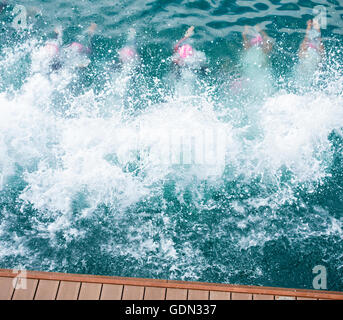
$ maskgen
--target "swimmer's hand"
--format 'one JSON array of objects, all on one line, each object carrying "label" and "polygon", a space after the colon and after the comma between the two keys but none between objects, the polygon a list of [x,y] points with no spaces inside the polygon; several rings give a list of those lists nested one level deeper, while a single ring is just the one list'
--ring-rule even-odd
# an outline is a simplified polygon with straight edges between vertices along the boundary
[{"label": "swimmer's hand", "polygon": [[59,46],[62,46],[63,40],[62,42],[63,34],[63,30],[62,26],[58,26],[54,28],[54,32],[56,33],[57,37],[57,41]]},{"label": "swimmer's hand", "polygon": [[130,41],[134,40],[136,36],[136,32],[134,28],[130,28],[128,31],[128,41]]},{"label": "swimmer's hand", "polygon": [[312,25],[312,20],[311,19],[307,21],[307,30],[311,29]]},{"label": "swimmer's hand", "polygon": [[260,33],[261,33],[262,30],[261,29],[259,25],[255,25],[255,27],[254,27],[257,32]]},{"label": "swimmer's hand", "polygon": [[57,26],[56,28],[55,26],[54,32],[58,35],[62,35],[63,30],[62,27],[63,26]]},{"label": "swimmer's hand", "polygon": [[313,19],[312,23],[312,27],[319,32],[320,32],[320,24],[318,20],[319,19],[314,18],[316,19]]},{"label": "swimmer's hand", "polygon": [[94,33],[97,28],[97,24],[95,23],[91,23],[90,27],[88,28],[88,32],[92,34]]},{"label": "swimmer's hand", "polygon": [[184,36],[185,38],[189,38],[189,37],[193,36],[194,32],[194,26],[191,26],[186,32]]}]

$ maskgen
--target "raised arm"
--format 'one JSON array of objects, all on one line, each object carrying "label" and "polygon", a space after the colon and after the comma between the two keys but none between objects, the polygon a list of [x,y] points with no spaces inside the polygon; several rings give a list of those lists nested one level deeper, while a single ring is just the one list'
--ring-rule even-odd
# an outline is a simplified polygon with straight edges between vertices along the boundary
[{"label": "raised arm", "polygon": [[244,30],[242,34],[243,40],[243,45],[244,49],[249,49],[250,47],[249,40],[248,42],[247,34],[249,30],[249,27],[246,25],[245,24]]},{"label": "raised arm", "polygon": [[91,23],[91,24],[87,30],[89,34],[89,36],[93,36],[95,32],[95,31],[97,28],[97,24],[95,23]]},{"label": "raised arm", "polygon": [[58,45],[61,46],[62,46],[63,42],[63,30],[62,26],[57,26],[56,28],[55,26],[54,32],[56,33]]},{"label": "raised arm", "polygon": [[182,43],[189,38],[194,34],[194,26],[191,26],[186,32],[183,38],[179,40],[175,46],[174,47],[174,52],[178,52],[177,51]]},{"label": "raised arm", "polygon": [[310,30],[312,27],[312,20],[308,20],[307,22],[307,26],[306,30],[305,37],[300,46],[299,52],[299,56],[301,59],[304,55],[307,49],[309,40],[308,38],[308,34]]},{"label": "raised arm", "polygon": [[268,54],[272,49],[273,45],[273,41],[271,37],[268,36],[266,32],[261,29],[257,24],[255,27],[255,28],[261,35],[263,39],[263,49],[264,53]]}]

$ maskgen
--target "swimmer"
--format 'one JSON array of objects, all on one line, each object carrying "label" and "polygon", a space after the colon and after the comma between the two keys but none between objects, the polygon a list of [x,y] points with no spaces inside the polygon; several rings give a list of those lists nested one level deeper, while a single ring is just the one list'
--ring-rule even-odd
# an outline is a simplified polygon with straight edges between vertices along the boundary
[{"label": "swimmer", "polygon": [[307,25],[305,37],[303,41],[300,46],[299,53],[298,51],[299,60],[295,67],[294,76],[295,86],[299,89],[304,89],[306,90],[312,87],[313,81],[314,81],[321,62],[325,53],[325,50],[321,38],[321,33],[319,23],[315,20],[308,20]]},{"label": "swimmer", "polygon": [[207,71],[204,65],[206,61],[206,57],[204,53],[199,51],[195,50],[190,43],[189,39],[193,36],[194,32],[194,26],[191,26],[186,32],[183,38],[178,41],[174,48],[174,53],[172,59],[174,65],[180,68],[188,67],[189,69],[198,70],[202,70]]},{"label": "swimmer", "polygon": [[139,60],[139,56],[136,49],[136,45],[135,40],[136,42],[136,33],[135,29],[131,28],[130,28],[128,32],[127,41],[126,45],[118,51],[118,55],[119,63],[121,66],[126,65],[131,65],[129,66],[135,65],[138,61]]},{"label": "swimmer", "polygon": [[97,27],[97,25],[93,22],[87,30],[86,35],[81,35],[77,41],[73,42],[64,49],[65,61],[68,64],[72,67],[84,68],[88,66],[90,62],[89,56],[91,52],[91,41]]},{"label": "swimmer", "polygon": [[273,90],[272,85],[272,80],[268,58],[273,46],[273,40],[257,25],[253,27],[245,26],[242,34],[244,50],[241,63],[242,69],[242,73],[241,78],[236,79],[231,86],[232,90],[236,93],[240,91],[242,93],[249,99],[253,99],[255,100],[270,95]]},{"label": "swimmer", "polygon": [[44,46],[40,48],[32,54],[32,72],[40,72],[44,74],[49,74],[52,72],[59,70],[62,66],[60,55],[62,44],[62,37],[63,35],[61,27],[56,27],[54,31],[57,39],[47,41]]},{"label": "swimmer", "polygon": [[121,48],[117,52],[117,56],[116,58],[109,67],[113,72],[118,73],[116,72],[122,73],[122,76],[131,72],[135,70],[139,65],[140,57],[137,51],[136,40],[136,32],[134,28],[130,28],[128,31],[126,44]]},{"label": "swimmer", "polygon": [[131,28],[130,28],[128,32],[127,41],[126,46],[119,50],[118,53],[121,63],[129,63],[137,59],[138,58],[138,54],[137,54],[135,41],[136,37],[136,33],[135,29]]},{"label": "swimmer", "polygon": [[263,52],[267,55],[272,49],[272,40],[264,31],[263,32],[257,24],[255,27],[251,27],[245,26],[244,30],[242,34],[243,40],[243,45],[246,50],[253,47],[257,47],[262,48]]},{"label": "swimmer", "polygon": [[313,50],[317,52],[321,55],[324,53],[324,47],[321,38],[321,33],[319,24],[317,20],[308,20],[307,23],[306,33],[305,38],[300,47],[299,54],[299,58],[303,58],[307,57],[308,53]]},{"label": "swimmer", "polygon": [[133,107],[133,103],[138,100],[132,98],[143,95],[142,89],[142,83],[139,82],[143,79],[142,74],[139,69],[142,67],[140,55],[137,51],[136,40],[136,31],[133,27],[128,29],[125,45],[116,51],[116,56],[108,66],[109,75],[109,79],[106,90],[109,103],[106,104],[112,109],[114,100],[118,108],[123,112],[130,112],[135,109],[139,108],[139,106]]}]

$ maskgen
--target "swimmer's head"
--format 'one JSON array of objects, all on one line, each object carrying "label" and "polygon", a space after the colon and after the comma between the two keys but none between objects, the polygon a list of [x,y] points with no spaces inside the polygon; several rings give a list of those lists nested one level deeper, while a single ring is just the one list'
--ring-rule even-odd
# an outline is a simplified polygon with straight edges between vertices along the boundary
[{"label": "swimmer's head", "polygon": [[75,52],[80,53],[82,53],[84,49],[84,46],[81,44],[77,42],[74,42],[70,44],[70,49]]},{"label": "swimmer's head", "polygon": [[68,53],[74,55],[74,54],[81,55],[86,54],[86,55],[90,54],[91,51],[90,48],[86,47],[80,43],[78,42],[73,42],[66,48]]},{"label": "swimmer's head", "polygon": [[123,63],[128,63],[134,61],[137,57],[137,53],[135,49],[131,47],[124,47],[118,51],[120,61]]},{"label": "swimmer's head", "polygon": [[48,73],[50,72],[50,69],[51,63],[55,63],[59,58],[60,50],[59,46],[56,43],[52,42],[48,42],[43,46],[32,52],[32,56],[31,57],[32,61],[32,65],[31,67],[33,72],[37,72]]},{"label": "swimmer's head", "polygon": [[263,36],[262,38],[261,34],[258,34],[250,40],[250,44],[253,46],[257,46],[262,45],[263,41]]},{"label": "swimmer's head", "polygon": [[192,46],[188,44],[186,44],[182,45],[182,46],[178,48],[178,53],[180,57],[180,58],[185,59],[193,55],[193,50]]},{"label": "swimmer's head", "polygon": [[57,44],[53,43],[47,43],[41,50],[41,54],[47,57],[52,57],[50,58],[57,56],[59,53],[59,48]]},{"label": "swimmer's head", "polygon": [[[196,70],[204,67],[206,63],[206,57],[204,53],[200,51],[194,49],[190,46],[189,45],[185,45],[183,49],[184,50],[180,50],[175,54],[174,54],[172,59],[173,63],[181,67],[186,67],[190,69]],[[183,47],[179,48],[180,49]]]},{"label": "swimmer's head", "polygon": [[260,28],[257,26],[245,26],[244,33],[247,37],[251,47],[256,46],[262,46],[263,44],[263,38],[260,32]]}]

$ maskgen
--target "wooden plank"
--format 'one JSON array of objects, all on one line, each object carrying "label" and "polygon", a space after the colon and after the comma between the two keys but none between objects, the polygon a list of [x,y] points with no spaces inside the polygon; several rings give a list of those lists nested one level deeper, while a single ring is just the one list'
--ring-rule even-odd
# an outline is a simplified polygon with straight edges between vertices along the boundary
[{"label": "wooden plank", "polygon": [[291,296],[275,296],[275,300],[295,300],[295,297]]},{"label": "wooden plank", "polygon": [[132,285],[126,286],[125,284],[123,291],[122,301],[123,300],[143,300],[144,291],[144,287],[140,286],[130,286]]},{"label": "wooden plank", "polygon": [[51,280],[39,280],[38,286],[34,299],[37,300],[54,300],[56,299],[59,283],[59,281]]},{"label": "wooden plank", "polygon": [[94,283],[82,283],[79,295],[78,300],[99,300],[101,291],[102,284]]},{"label": "wooden plank", "polygon": [[234,300],[252,300],[252,294],[245,293],[241,293],[233,292],[231,296],[231,299]]},{"label": "wooden plank", "polygon": [[101,300],[121,300],[122,296],[123,289],[123,285],[104,284],[103,285],[101,295]]},{"label": "wooden plank", "polygon": [[81,283],[80,282],[62,281],[61,281],[59,286],[58,293],[56,299],[57,300],[77,300]]},{"label": "wooden plank", "polygon": [[189,290],[188,293],[188,300],[209,300],[209,291],[199,290]]},{"label": "wooden plank", "polygon": [[145,290],[144,296],[144,300],[164,300],[166,295],[166,288],[152,287],[146,287]]},{"label": "wooden plank", "polygon": [[167,288],[166,296],[166,300],[187,300],[187,290],[185,289],[171,288]]},{"label": "wooden plank", "polygon": [[210,300],[231,300],[231,293],[229,292],[214,291],[210,291]]},{"label": "wooden plank", "polygon": [[[15,280],[14,278],[2,277],[0,277],[0,300],[11,300],[14,290]],[[14,281],[14,286],[12,282],[12,281]]]},{"label": "wooden plank", "polygon": [[38,280],[36,279],[18,279],[17,281],[15,290],[13,295],[12,300],[33,300],[36,290],[38,282]]},{"label": "wooden plank", "polygon": [[[254,294],[262,294],[278,296],[291,296],[295,297],[299,296],[304,297],[320,299],[328,299],[343,300],[343,292],[326,291],[318,290],[295,289],[267,287],[249,286],[222,284],[178,281],[170,280],[149,279],[129,278],[103,276],[55,273],[31,271],[27,271],[27,278],[34,279],[39,279],[65,281],[87,282],[137,286],[171,288],[199,290],[232,292]],[[15,277],[13,270],[5,269],[0,269],[0,277]]]},{"label": "wooden plank", "polygon": [[[35,279],[56,280],[62,281],[81,282],[86,282],[108,284],[116,284],[138,286],[147,286],[162,287],[166,287],[168,280],[154,279],[132,278],[127,277],[105,276],[94,275],[76,274],[60,273],[48,272],[30,271],[26,270],[27,278]],[[11,269],[0,269],[0,277],[9,277],[13,278],[15,275]]]},{"label": "wooden plank", "polygon": [[272,295],[257,294],[253,294],[253,300],[274,300],[274,296]]}]

